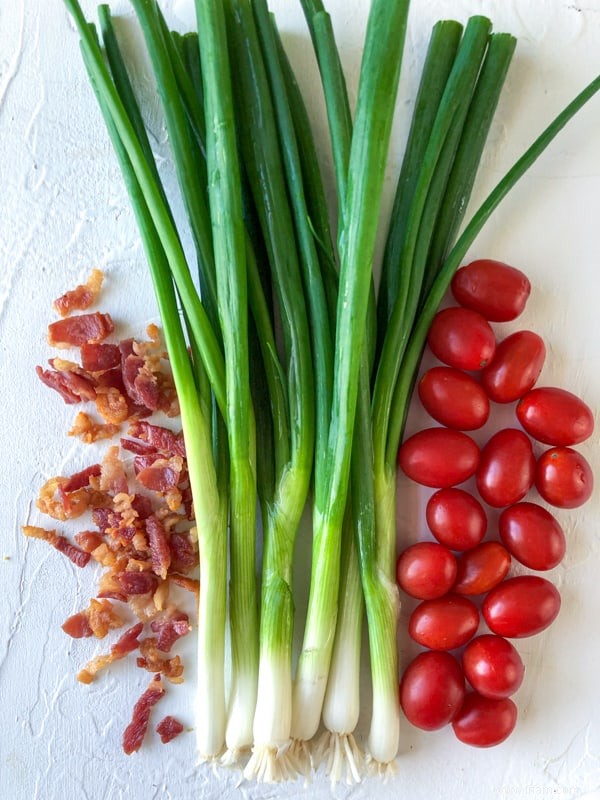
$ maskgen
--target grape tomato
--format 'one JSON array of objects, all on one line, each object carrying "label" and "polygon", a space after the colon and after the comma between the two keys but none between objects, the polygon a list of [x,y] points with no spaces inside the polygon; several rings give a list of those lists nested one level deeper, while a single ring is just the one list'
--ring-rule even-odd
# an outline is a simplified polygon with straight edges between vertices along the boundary
[{"label": "grape tomato", "polygon": [[561,446],[568,446],[583,442],[592,434],[594,427],[594,418],[591,410],[578,396],[564,389],[552,387],[544,387],[531,390],[519,402],[516,413],[520,423],[531,436],[543,443]]},{"label": "grape tomato", "polygon": [[531,442],[525,433],[517,429],[506,428],[493,435],[482,450],[476,477],[478,491],[485,502],[494,507],[500,508],[514,504],[523,498],[534,483],[536,464]]},{"label": "grape tomato", "polygon": [[554,620],[559,613],[561,602],[559,592],[551,582],[538,576],[524,575],[505,580],[489,592],[482,605],[482,614],[490,630],[498,635],[510,638],[520,638],[530,636],[545,630]]},{"label": "grape tomato", "polygon": [[498,542],[491,541],[482,543],[462,555],[457,561],[457,568],[456,581],[452,589],[455,593],[463,595],[479,595],[487,592],[502,581],[508,572],[511,562],[511,558],[507,549]]},{"label": "grape tomato", "polygon": [[523,565],[533,570],[549,570],[558,565],[564,556],[566,548],[565,535],[558,521],[544,508],[532,502],[522,502],[502,511],[499,520],[499,536],[508,551]]},{"label": "grape tomato", "polygon": [[405,669],[400,686],[400,703],[406,718],[415,726],[428,731],[436,730],[450,723],[462,705],[465,694],[465,684],[463,674],[459,665],[455,658],[447,652],[430,651],[419,654]]},{"label": "grape tomato", "polygon": [[490,411],[489,400],[481,385],[468,374],[452,367],[433,367],[423,375],[418,385],[418,395],[425,409],[435,420],[448,427],[465,431],[480,428],[487,421]]},{"label": "grape tomato", "polygon": [[461,742],[477,747],[489,747],[499,744],[508,738],[514,729],[517,719],[517,708],[514,702],[509,698],[495,699],[484,697],[476,692],[472,692],[467,694],[460,710],[453,720],[452,725],[455,735]]},{"label": "grape tomato", "polygon": [[541,372],[545,360],[546,350],[544,342],[540,336],[533,332],[526,330],[514,333],[503,340],[497,345],[494,357],[489,365],[481,371],[481,384],[490,399],[498,403],[509,403],[518,400],[534,386]]},{"label": "grape tomato", "polygon": [[400,448],[398,456],[399,465],[408,477],[422,485],[434,488],[450,487],[466,480],[475,473],[479,460],[479,447],[467,434],[447,428],[429,428],[416,433],[404,442]]},{"label": "grape tomato", "polygon": [[593,490],[593,476],[592,471],[587,461],[579,452],[567,447],[555,447],[544,452],[539,458],[536,466],[535,483],[540,495],[549,503],[560,508],[572,508],[579,507],[589,499]]},{"label": "grape tomato", "polygon": [[457,271],[452,280],[451,287],[454,296],[458,303],[483,315],[487,320],[500,322],[513,320],[522,313],[531,291],[531,284],[522,271],[501,262],[490,259],[475,260]]},{"label": "grape tomato", "polygon": [[400,586],[407,594],[419,599],[431,599],[442,596],[448,592],[454,583],[457,572],[456,558],[448,548],[436,542],[419,542],[407,548],[399,557],[397,563],[397,579]]},{"label": "grape tomato", "polygon": [[408,627],[409,635],[418,643],[433,650],[450,650],[462,646],[474,636],[479,624],[479,613],[477,607],[469,599],[454,594],[450,594],[436,599],[423,601],[411,614]]},{"label": "grape tomato", "polygon": [[497,699],[511,696],[518,690],[522,683],[525,669],[521,658],[515,647],[505,638],[491,634],[485,634],[477,637],[467,644],[462,656],[462,664],[465,677],[474,689],[483,696]]},{"label": "grape tomato", "polygon": [[429,528],[438,541],[453,550],[464,551],[476,546],[482,541],[487,529],[487,519],[485,511],[477,499],[462,489],[452,488],[440,490],[431,496],[426,507],[426,520]]},{"label": "grape tomato", "polygon": [[491,327],[481,314],[467,308],[451,307],[438,312],[434,318],[428,334],[428,343],[431,350],[438,359],[449,366],[469,371],[480,370],[492,361],[495,350],[495,336]]}]

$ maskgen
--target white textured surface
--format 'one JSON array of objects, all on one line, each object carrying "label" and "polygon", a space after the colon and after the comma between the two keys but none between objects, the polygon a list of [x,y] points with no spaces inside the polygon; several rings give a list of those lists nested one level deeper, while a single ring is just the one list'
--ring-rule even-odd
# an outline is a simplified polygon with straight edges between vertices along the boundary
[{"label": "white textured surface", "polygon": [[[139,333],[157,316],[128,202],[81,64],[77,40],[60,0],[0,0],[0,406],[2,410],[0,534],[0,796],[6,800],[115,800],[294,797],[307,791],[300,782],[275,788],[244,784],[236,789],[234,776],[195,767],[193,733],[187,733],[165,748],[152,738],[137,755],[128,758],[120,752],[120,737],[134,701],[147,683],[147,674],[121,663],[90,688],[76,684],[76,669],[103,646],[69,640],[58,627],[67,615],[87,604],[93,577],[41,543],[24,541],[18,526],[40,521],[32,500],[46,477],[86,465],[91,452],[65,435],[75,412],[37,382],[33,367],[50,356],[44,336],[52,299],[87,275],[92,264],[105,268],[108,277],[101,306],[122,323],[117,333]],[[456,743],[448,730],[423,735],[404,723],[397,777],[384,785],[370,780],[355,788],[337,787],[334,796],[396,798],[600,798],[600,692],[596,669],[600,659],[599,503],[597,494],[583,510],[560,514],[570,542],[567,557],[553,575],[563,594],[563,610],[549,632],[519,644],[528,672],[517,698],[521,717],[515,734],[502,746],[485,752]],[[595,98],[554,144],[501,207],[473,249],[473,254],[504,259],[525,269],[535,289],[521,325],[541,332],[550,347],[542,382],[565,386],[580,392],[594,409],[600,408],[600,343],[597,312],[600,290],[600,98]],[[476,194],[479,200],[551,118],[600,68],[600,0],[413,0],[395,150],[401,150],[403,126],[430,27],[437,18],[485,13],[520,40]],[[368,0],[329,0],[353,95]],[[315,75],[297,2],[273,2],[305,87],[314,85]],[[171,690],[160,712],[177,714],[189,727],[193,725],[193,651],[188,647],[188,686]],[[417,537],[418,498],[405,491],[399,529],[406,542]],[[173,0],[165,5],[174,22],[192,20],[193,0]],[[599,435],[582,447],[600,477]],[[164,153],[164,135],[157,112],[149,118],[158,146]],[[322,112],[314,92],[310,93],[320,137],[325,138]],[[322,777],[308,790],[317,799],[332,794]],[[130,13],[121,0],[112,9]],[[409,649],[401,632],[402,656]],[[148,92],[147,74],[139,80]]]}]

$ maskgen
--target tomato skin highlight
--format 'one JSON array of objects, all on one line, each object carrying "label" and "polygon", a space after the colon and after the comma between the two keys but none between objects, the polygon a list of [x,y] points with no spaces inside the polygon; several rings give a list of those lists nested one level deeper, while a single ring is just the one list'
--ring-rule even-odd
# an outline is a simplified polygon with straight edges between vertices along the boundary
[{"label": "tomato skin highlight", "polygon": [[536,468],[535,482],[537,490],[545,500],[556,507],[565,508],[576,508],[585,503],[591,496],[593,489],[593,473],[586,459],[579,452],[567,447],[554,447],[544,452],[538,460]]},{"label": "tomato skin highlight", "polygon": [[453,730],[456,736],[461,742],[477,747],[491,747],[505,741],[515,728],[518,714],[516,704],[509,698],[495,699],[484,697],[476,692],[471,692],[466,695],[462,706],[452,723]]},{"label": "tomato skin highlight", "polygon": [[425,409],[435,420],[448,427],[463,431],[479,429],[487,421],[490,411],[489,399],[479,383],[466,373],[451,367],[433,367],[423,375],[418,385],[418,395]]},{"label": "tomato skin highlight", "polygon": [[522,313],[531,291],[531,284],[523,272],[502,262],[489,259],[479,259],[456,271],[451,284],[452,292],[458,303],[483,315],[485,319],[498,322],[513,320]]},{"label": "tomato skin highlight", "polygon": [[457,561],[457,572],[456,581],[451,590],[455,593],[468,596],[483,594],[489,591],[503,580],[508,572],[511,562],[511,558],[507,549],[498,542],[488,541],[480,544],[462,555]]},{"label": "tomato skin highlight", "polygon": [[484,634],[473,639],[466,647],[462,656],[462,663],[465,676],[475,691],[486,697],[497,699],[511,696],[518,690],[522,683],[525,670],[521,657],[515,647],[505,638],[491,634]]},{"label": "tomato skin highlight", "polygon": [[436,730],[450,723],[462,705],[465,694],[465,682],[460,666],[454,657],[447,652],[429,651],[419,654],[405,669],[400,686],[400,703],[406,718],[416,727],[429,731]]},{"label": "tomato skin highlight", "polygon": [[468,371],[478,371],[489,364],[494,356],[496,344],[494,332],[484,317],[476,311],[459,307],[451,307],[439,311],[434,318],[428,334],[428,343],[431,350],[438,359],[449,366]]},{"label": "tomato skin highlight", "polygon": [[464,490],[455,488],[449,488],[440,490],[430,497],[426,507],[426,521],[432,533],[438,541],[453,550],[463,551],[474,547],[480,543],[487,531],[487,517],[484,509],[477,499]]},{"label": "tomato skin highlight", "polygon": [[481,385],[490,399],[498,403],[508,403],[516,401],[525,395],[535,384],[545,363],[546,349],[543,339],[534,332],[525,330],[516,332],[504,339],[497,345],[494,357],[489,365],[481,371]]},{"label": "tomato skin highlight", "polygon": [[514,504],[523,498],[534,483],[536,463],[531,442],[525,433],[517,429],[506,428],[493,435],[483,448],[476,478],[478,491],[485,502],[494,507],[500,508]]},{"label": "tomato skin highlight", "polygon": [[583,442],[592,434],[594,427],[594,418],[591,410],[578,396],[564,389],[552,387],[543,387],[531,390],[521,400],[517,406],[517,417],[525,430],[534,438],[543,443],[558,446],[569,446]]},{"label": "tomato skin highlight", "polygon": [[453,594],[448,594],[443,597],[431,600],[425,600],[416,607],[410,617],[408,627],[409,635],[418,643],[433,650],[452,650],[465,644],[474,636],[479,624],[479,613],[477,607],[467,598]]},{"label": "tomato skin highlight", "polygon": [[558,521],[544,508],[531,502],[523,502],[506,509],[501,514],[499,520],[499,536],[508,551],[523,565],[535,570],[549,570],[558,565],[564,556],[566,549],[566,541],[564,533]]},{"label": "tomato skin highlight", "polygon": [[420,484],[434,488],[450,487],[466,480],[474,474],[479,462],[479,447],[467,434],[447,428],[429,428],[416,433],[404,442],[400,448],[398,458],[399,465],[408,477]]},{"label": "tomato skin highlight", "polygon": [[551,582],[538,576],[524,575],[505,580],[489,592],[482,605],[482,614],[488,626],[493,633],[509,638],[521,638],[534,635],[546,629],[554,620],[560,611],[561,601],[559,592]]},{"label": "tomato skin highlight", "polygon": [[397,563],[397,579],[400,586],[410,596],[420,599],[432,599],[442,596],[448,592],[456,579],[457,569],[456,557],[448,548],[436,542],[419,542],[407,548],[399,557]]}]

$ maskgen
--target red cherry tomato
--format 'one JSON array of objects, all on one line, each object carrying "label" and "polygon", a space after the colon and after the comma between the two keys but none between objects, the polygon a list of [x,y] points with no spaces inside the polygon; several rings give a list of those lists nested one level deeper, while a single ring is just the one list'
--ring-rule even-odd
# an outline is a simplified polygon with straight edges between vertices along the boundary
[{"label": "red cherry tomato", "polygon": [[529,434],[536,439],[547,444],[565,446],[577,444],[589,438],[594,428],[594,418],[591,410],[579,397],[564,389],[548,387],[534,389],[527,393],[518,404],[516,412],[520,423]]},{"label": "red cherry tomato", "polygon": [[504,581],[489,592],[482,605],[482,612],[485,620],[491,631],[501,636],[516,638],[531,636],[544,630],[551,624],[559,613],[561,602],[559,592],[551,582],[538,576],[526,575],[512,578]]},{"label": "red cherry tomato", "polygon": [[499,403],[509,403],[519,399],[533,387],[539,376],[545,360],[546,350],[543,340],[536,333],[526,330],[517,332],[509,336],[497,345],[494,357],[491,362],[481,373],[481,384],[490,399]]},{"label": "red cherry tomato", "polygon": [[524,675],[524,665],[516,648],[507,640],[499,636],[486,634],[475,638],[465,648],[462,658],[463,668],[465,676],[473,688],[480,694],[486,697],[498,699],[508,697],[516,692],[521,685]]},{"label": "red cherry tomato", "polygon": [[502,507],[512,505],[523,498],[534,483],[536,464],[531,442],[525,433],[517,429],[503,429],[491,437],[482,450],[476,477],[478,491],[485,502],[494,507]]},{"label": "red cherry tomato", "polygon": [[400,586],[407,594],[420,599],[432,599],[446,594],[452,586],[456,577],[457,566],[455,557],[448,548],[435,542],[420,542],[409,547],[402,553],[397,562],[397,579]]},{"label": "red cherry tomato", "polygon": [[552,505],[562,508],[573,508],[578,507],[587,501],[593,492],[593,474],[587,461],[579,452],[567,447],[555,447],[544,452],[538,459],[535,478],[536,487],[543,498]]},{"label": "red cherry tomato", "polygon": [[491,327],[481,314],[466,308],[452,307],[438,312],[434,318],[428,334],[428,343],[433,353],[439,360],[452,367],[469,371],[480,370],[492,361],[495,350],[495,337]]},{"label": "red cherry tomato", "polygon": [[479,449],[473,439],[461,432],[445,428],[430,428],[421,431],[405,441],[399,451],[399,465],[408,477],[420,484],[435,488],[449,487],[465,481],[475,473],[479,460]]},{"label": "red cherry tomato", "polygon": [[475,692],[467,694],[461,709],[454,719],[452,725],[455,735],[461,742],[477,747],[490,747],[501,743],[513,732],[517,719],[517,708],[514,702],[509,698],[495,699],[484,697]]},{"label": "red cherry tomato", "polygon": [[408,629],[410,636],[418,643],[433,650],[448,650],[460,647],[472,638],[479,626],[479,613],[477,608],[469,599],[456,595],[450,594],[443,597],[431,600],[427,600],[420,603],[410,616]]},{"label": "red cherry tomato", "polygon": [[400,685],[400,702],[407,719],[415,726],[425,730],[436,730],[451,722],[463,703],[465,692],[464,678],[458,662],[450,653],[430,651],[419,654],[406,668]]},{"label": "red cherry tomato", "polygon": [[513,320],[522,313],[531,290],[530,282],[520,270],[495,260],[483,259],[474,262],[458,270],[452,281],[451,287],[455,298],[461,305],[479,312],[489,321],[506,321]]},{"label": "red cherry tomato", "polygon": [[453,592],[463,595],[476,595],[485,593],[501,582],[509,571],[511,560],[510,555],[506,548],[497,542],[490,541],[482,543],[467,552],[458,559],[456,581],[452,589]]},{"label": "red cherry tomato", "polygon": [[544,508],[534,503],[523,502],[506,509],[501,514],[499,520],[499,535],[506,548],[520,563],[534,570],[549,570],[556,566],[564,556],[566,548],[565,535],[557,520]]},{"label": "red cherry tomato", "polygon": [[440,490],[430,497],[426,507],[426,520],[431,531],[438,541],[453,550],[468,550],[481,542],[487,530],[487,519],[485,511],[477,499],[463,490],[454,488]]},{"label": "red cherry tomato", "polygon": [[460,430],[474,430],[482,426],[487,421],[490,409],[488,397],[480,385],[470,375],[451,367],[434,367],[427,371],[420,380],[418,387],[419,397],[424,407],[433,418],[448,427]]}]

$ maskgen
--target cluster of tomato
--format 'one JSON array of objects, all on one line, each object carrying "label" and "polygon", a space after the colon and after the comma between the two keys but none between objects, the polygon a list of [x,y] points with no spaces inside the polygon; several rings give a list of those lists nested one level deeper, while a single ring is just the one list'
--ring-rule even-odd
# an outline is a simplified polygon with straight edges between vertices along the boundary
[{"label": "cluster of tomato", "polygon": [[[523,501],[532,486],[547,503],[562,508],[576,508],[589,498],[594,480],[588,462],[572,446],[586,440],[593,431],[593,415],[582,399],[560,388],[534,388],[546,356],[544,341],[534,332],[522,330],[497,343],[490,322],[512,321],[522,312],[530,293],[530,283],[521,271],[495,261],[481,260],[459,270],[452,283],[453,295],[460,305],[439,311],[432,324],[427,342],[434,356],[446,365],[430,368],[421,379],[417,390],[424,409],[442,426],[424,429],[407,439],[399,450],[399,465],[408,477],[422,485],[436,489],[426,505],[426,522],[436,541],[422,541],[407,548],[397,561],[398,583],[407,594],[422,601],[409,617],[409,635],[425,649],[405,668],[401,685],[401,705],[408,720],[419,728],[432,731],[451,723],[458,740],[476,746],[490,746],[504,741],[516,725],[517,709],[511,697],[523,680],[524,666],[517,650],[508,639],[530,636],[547,628],[559,613],[561,596],[551,581],[537,575],[525,574],[507,578],[513,559],[531,570],[552,570],[565,555],[565,535],[557,519],[540,504]],[[490,414],[490,403],[516,404],[516,426],[497,431],[482,448],[466,432],[482,428]],[[489,517],[481,501],[499,512],[498,539],[485,540]],[[551,447],[535,456],[532,439]],[[456,487],[473,477],[477,492]],[[491,633],[477,635],[481,615]]]}]

